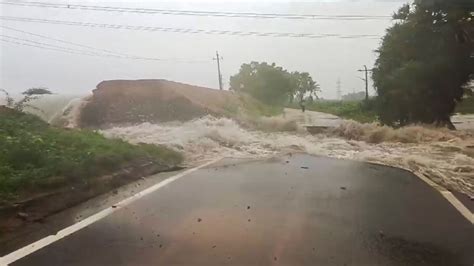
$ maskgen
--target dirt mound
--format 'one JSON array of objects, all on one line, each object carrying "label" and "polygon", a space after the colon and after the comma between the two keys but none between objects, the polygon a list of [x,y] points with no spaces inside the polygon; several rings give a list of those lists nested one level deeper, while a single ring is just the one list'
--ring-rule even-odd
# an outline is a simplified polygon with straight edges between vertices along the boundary
[{"label": "dirt mound", "polygon": [[160,80],[118,80],[104,81],[98,84],[91,97],[83,108],[80,116],[79,123],[81,127],[99,127],[114,124],[123,124],[147,122],[152,122],[185,121],[200,117],[207,115],[222,116],[228,112],[229,103],[235,103],[239,101],[239,97],[233,93],[228,91],[222,91],[159,79]]}]

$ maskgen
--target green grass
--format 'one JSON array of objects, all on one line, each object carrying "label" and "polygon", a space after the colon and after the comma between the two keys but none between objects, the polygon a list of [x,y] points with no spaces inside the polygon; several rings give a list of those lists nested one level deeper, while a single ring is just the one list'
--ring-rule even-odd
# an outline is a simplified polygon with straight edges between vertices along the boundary
[{"label": "green grass", "polygon": [[[363,123],[368,123],[373,122],[377,120],[376,114],[372,107],[372,101],[367,104],[362,101],[345,101],[319,100],[312,103],[307,103],[306,108],[308,110],[322,112],[326,113],[333,114],[346,119],[351,119]],[[295,108],[300,108],[298,104],[293,104],[292,107]]]},{"label": "green grass", "polygon": [[463,114],[474,114],[474,96],[470,96],[472,97],[465,98],[461,103],[456,106],[456,110],[455,112]]},{"label": "green grass", "polygon": [[9,109],[0,108],[0,198],[14,198],[21,192],[25,191],[60,187],[64,185],[76,182],[87,183],[88,179],[111,173],[125,166],[151,161],[172,166],[178,164],[182,161],[182,156],[178,153],[161,146],[147,145],[133,145],[119,139],[107,139],[98,133],[87,130],[70,130],[51,127],[35,115],[14,112]]}]

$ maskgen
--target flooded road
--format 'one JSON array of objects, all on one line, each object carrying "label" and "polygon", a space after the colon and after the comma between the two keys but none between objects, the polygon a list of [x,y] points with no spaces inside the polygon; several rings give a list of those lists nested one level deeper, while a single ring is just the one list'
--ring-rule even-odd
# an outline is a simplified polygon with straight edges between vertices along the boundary
[{"label": "flooded road", "polygon": [[340,126],[344,121],[344,120],[337,116],[331,114],[319,112],[311,111],[300,112],[302,111],[300,110],[289,108],[285,108],[282,117],[291,120],[297,121],[297,123],[303,127],[310,126],[334,127]]},{"label": "flooded road", "polygon": [[[254,159],[270,157],[288,152],[305,152],[310,154],[378,163],[403,168],[430,179],[446,189],[461,193],[462,200],[469,202],[474,195],[474,115],[453,115],[452,120],[458,130],[454,131],[422,125],[413,125],[398,129],[372,124],[365,124],[344,120],[330,114],[308,111],[303,114],[300,110],[287,108],[283,115],[257,120],[258,129],[249,128],[230,118],[207,116],[184,122],[150,123],[145,122],[133,125],[114,125],[100,131],[107,137],[123,139],[132,143],[142,143],[160,144],[184,153],[188,167],[198,165],[202,162],[220,157],[229,157]],[[74,127],[77,123],[78,114],[77,109],[83,102],[74,100],[63,109],[63,117],[68,122],[63,125]],[[306,129],[307,125],[334,129],[322,134],[310,135]]]},{"label": "flooded road", "polygon": [[11,265],[374,265],[471,265],[474,258],[472,251],[472,225],[459,214],[439,193],[408,172],[392,168],[351,161],[301,155],[294,155],[263,161],[251,161],[225,160],[187,175],[115,212],[83,229],[17,261]]},{"label": "flooded road", "polygon": [[469,130],[474,131],[474,114],[457,114],[453,116],[452,117],[452,121],[456,128],[460,130]]},{"label": "flooded road", "polygon": [[[142,143],[160,144],[184,153],[188,165],[193,166],[205,161],[220,157],[244,158],[251,159],[266,158],[289,152],[303,152],[314,155],[328,156],[333,158],[348,159],[379,163],[403,168],[430,179],[447,189],[463,193],[467,199],[474,196],[474,132],[467,130],[452,131],[445,129],[416,126],[409,126],[398,129],[371,124],[362,124],[352,121],[344,121],[332,115],[308,111],[304,113],[298,110],[287,109],[284,116],[260,121],[262,130],[255,130],[243,126],[233,119],[208,116],[185,122],[174,122],[157,124],[145,123],[134,125],[116,126],[101,131],[106,137],[120,138],[133,143]],[[326,133],[313,135],[307,132],[305,126],[311,123],[311,125],[330,126]],[[291,131],[276,132],[271,130],[280,124],[287,125],[290,121],[297,121]]]}]

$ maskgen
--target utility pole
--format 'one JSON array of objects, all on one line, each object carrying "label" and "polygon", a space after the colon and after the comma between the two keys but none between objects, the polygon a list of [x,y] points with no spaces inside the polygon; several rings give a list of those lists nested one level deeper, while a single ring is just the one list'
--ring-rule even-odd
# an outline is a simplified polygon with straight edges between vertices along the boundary
[{"label": "utility pole", "polygon": [[340,100],[342,99],[341,92],[341,82],[339,77],[336,83],[337,87],[336,94],[337,92],[337,99]]},{"label": "utility pole", "polygon": [[223,58],[219,56],[218,51],[216,51],[216,58],[213,59],[216,60],[217,60],[218,79],[219,85],[219,89],[222,90],[223,90],[222,77],[220,67],[220,60],[223,59]]},{"label": "utility pole", "polygon": [[368,72],[373,70],[368,70],[366,66],[367,65],[364,65],[364,69],[360,69],[357,71],[361,72],[365,72],[365,78],[361,78],[364,82],[365,80],[365,89],[366,95],[365,99],[367,102],[369,97],[368,92]]}]

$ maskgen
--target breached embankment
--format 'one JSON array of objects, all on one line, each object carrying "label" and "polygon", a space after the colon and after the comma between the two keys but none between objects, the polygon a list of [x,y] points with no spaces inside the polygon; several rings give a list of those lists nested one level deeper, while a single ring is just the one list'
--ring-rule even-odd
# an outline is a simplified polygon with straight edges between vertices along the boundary
[{"label": "breached embankment", "polygon": [[[455,131],[424,126],[410,126],[398,129],[371,124],[362,124],[352,121],[345,121],[323,134],[313,135],[307,133],[301,126],[301,122],[293,117],[253,118],[249,121],[236,114],[244,104],[237,94],[161,80],[140,80],[138,81],[109,81],[100,83],[92,96],[85,101],[77,101],[67,108],[69,125],[102,128],[101,132],[108,137],[124,139],[133,143],[149,143],[162,144],[184,153],[187,165],[195,165],[203,161],[224,156],[233,157],[256,158],[265,157],[288,152],[305,152],[310,154],[379,163],[411,170],[417,174],[425,176],[444,187],[474,196],[474,142],[473,131],[466,129]],[[87,108],[94,117],[88,123],[84,118]],[[462,122],[462,116],[456,119]]]}]

